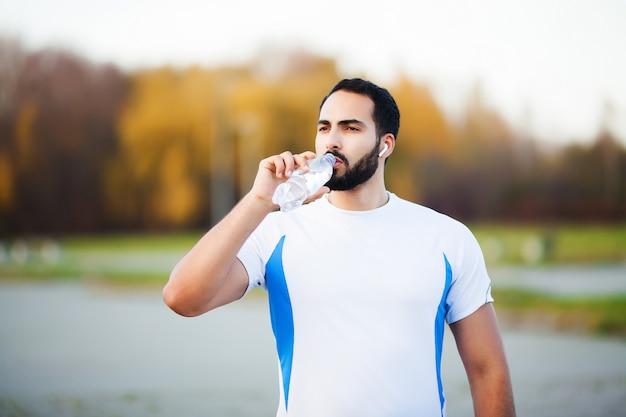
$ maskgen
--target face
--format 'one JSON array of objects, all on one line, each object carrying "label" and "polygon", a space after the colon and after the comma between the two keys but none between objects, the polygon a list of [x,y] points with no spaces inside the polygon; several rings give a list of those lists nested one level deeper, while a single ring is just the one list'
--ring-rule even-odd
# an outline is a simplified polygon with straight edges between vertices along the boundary
[{"label": "face", "polygon": [[369,180],[377,171],[379,164],[379,154],[380,141],[377,137],[373,115],[374,104],[369,97],[345,91],[337,91],[328,98],[320,110],[320,117],[316,139],[316,149],[319,154],[330,152],[338,159],[333,177],[326,185],[332,190],[345,191],[353,189]]}]

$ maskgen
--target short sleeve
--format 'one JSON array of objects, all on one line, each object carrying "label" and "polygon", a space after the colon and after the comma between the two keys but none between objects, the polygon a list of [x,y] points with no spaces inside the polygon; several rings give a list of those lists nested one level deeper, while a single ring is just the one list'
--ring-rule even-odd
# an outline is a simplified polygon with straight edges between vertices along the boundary
[{"label": "short sleeve", "polygon": [[248,275],[248,287],[244,295],[251,291],[253,289],[259,287],[265,287],[265,282],[264,263],[260,249],[261,248],[258,241],[258,237],[255,231],[246,241],[236,256],[241,262],[246,270]]},{"label": "short sleeve", "polygon": [[457,241],[446,255],[449,262],[452,275],[451,285],[447,297],[448,311],[446,317],[447,323],[453,323],[470,315],[486,303],[493,302],[491,291],[491,280],[487,271],[482,251],[475,237],[466,226],[461,225]]}]

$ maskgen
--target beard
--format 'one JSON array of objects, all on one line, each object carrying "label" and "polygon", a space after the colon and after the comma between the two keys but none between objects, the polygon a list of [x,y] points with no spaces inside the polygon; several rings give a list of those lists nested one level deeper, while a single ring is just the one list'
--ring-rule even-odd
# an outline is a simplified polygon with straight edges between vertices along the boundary
[{"label": "beard", "polygon": [[379,140],[369,153],[365,155],[352,166],[344,155],[336,151],[331,153],[341,159],[344,163],[346,167],[345,173],[340,176],[334,174],[326,184],[332,191],[349,191],[368,181],[374,174],[378,168],[379,160],[379,152],[380,141]]}]

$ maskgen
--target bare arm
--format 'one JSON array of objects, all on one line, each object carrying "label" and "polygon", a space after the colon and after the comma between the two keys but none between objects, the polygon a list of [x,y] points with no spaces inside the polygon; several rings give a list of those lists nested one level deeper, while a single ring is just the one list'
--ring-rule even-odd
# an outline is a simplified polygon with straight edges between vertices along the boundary
[{"label": "bare arm", "polygon": [[[267,158],[260,162],[258,172],[252,189],[233,209],[225,218],[204,235],[186,255],[180,260],[171,273],[170,278],[163,291],[163,299],[171,309],[184,316],[197,316],[217,307],[241,298],[248,286],[248,278],[246,270],[237,258],[238,253],[245,241],[267,215],[276,208],[270,199],[278,184],[285,180],[295,168],[300,167],[306,170],[306,160],[316,156],[311,151],[295,156],[288,152],[279,155]],[[313,198],[321,196],[328,189],[322,189]]]},{"label": "bare arm", "polygon": [[180,260],[171,273],[170,278],[163,291],[163,297],[167,305],[176,312],[185,316],[196,316],[240,298],[244,293],[248,284],[247,274],[242,264],[237,260],[236,255],[245,240],[272,208],[256,198],[248,193],[224,219],[203,236],[187,254]]},{"label": "bare arm", "polygon": [[477,417],[515,417],[515,411],[513,395],[509,371],[493,305],[489,303],[484,305],[471,315],[450,325],[456,341],[457,346],[469,380],[474,407],[474,412]]}]

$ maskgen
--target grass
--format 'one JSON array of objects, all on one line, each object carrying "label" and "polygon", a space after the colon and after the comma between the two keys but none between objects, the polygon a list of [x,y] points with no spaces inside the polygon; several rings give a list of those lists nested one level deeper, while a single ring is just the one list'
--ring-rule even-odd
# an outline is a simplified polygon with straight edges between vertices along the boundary
[{"label": "grass", "polygon": [[[592,225],[572,224],[550,225],[477,225],[470,227],[481,245],[489,268],[497,265],[526,266],[546,265],[557,266],[618,264],[626,262],[626,223],[620,224]],[[607,296],[569,297],[544,294],[540,292],[518,289],[494,289],[493,293],[499,315],[503,317],[504,321],[515,326],[543,326],[551,329],[595,334],[626,338],[626,294],[618,294]]]},{"label": "grass", "polygon": [[[94,280],[116,285],[161,287],[166,281],[173,266],[202,235],[198,233],[143,235],[68,236],[55,242],[45,239],[31,239],[20,241],[0,242],[0,279],[21,279]],[[516,225],[475,225],[471,227],[483,249],[488,266],[570,265],[625,263],[626,259],[626,223],[614,225],[562,225],[549,227]],[[542,323],[553,328],[626,338],[626,294],[604,297],[571,298],[515,289],[500,289],[494,292],[499,313],[509,323],[524,325]]]},{"label": "grass", "polygon": [[66,249],[70,251],[75,250],[100,251],[123,250],[160,251],[187,250],[203,235],[199,232],[195,233],[188,232],[186,233],[160,234],[112,234],[89,236],[71,236],[63,238],[61,242]]},{"label": "grass", "polygon": [[108,281],[120,284],[161,284],[166,280],[172,267],[199,238],[200,234],[189,233],[166,235],[114,235],[92,236],[72,236],[53,241],[45,238],[35,238],[5,242],[0,258],[0,278],[76,280],[84,279]]},{"label": "grass", "polygon": [[626,222],[621,224],[591,225],[574,224],[539,226],[535,225],[531,226],[518,224],[498,225],[477,225],[470,227],[483,249],[488,264],[566,264],[611,263],[626,262]]},{"label": "grass", "polygon": [[549,295],[533,291],[518,289],[494,289],[493,293],[498,313],[506,324],[515,327],[542,327],[552,330],[556,330],[622,338],[626,338],[626,294],[618,294],[606,296],[582,297],[568,297]]}]

